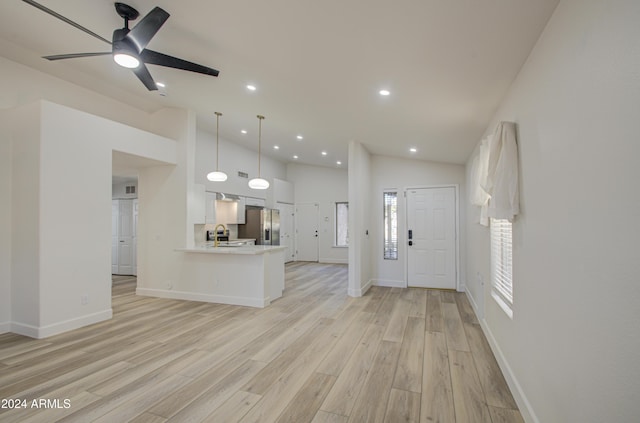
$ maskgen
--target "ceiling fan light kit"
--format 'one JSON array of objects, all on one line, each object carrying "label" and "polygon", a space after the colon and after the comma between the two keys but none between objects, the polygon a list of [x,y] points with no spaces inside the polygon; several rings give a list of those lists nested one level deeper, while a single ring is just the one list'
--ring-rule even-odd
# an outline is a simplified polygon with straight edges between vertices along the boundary
[{"label": "ceiling fan light kit", "polygon": [[124,27],[114,31],[111,42],[92,31],[33,0],[22,0],[26,3],[104,42],[112,45],[112,52],[80,53],[44,56],[44,58],[52,61],[75,58],[109,55],[111,54],[118,65],[131,69],[150,92],[158,89],[156,84],[145,64],[151,64],[218,77],[218,70],[154,51],[145,48],[170,15],[158,6],[153,9],[133,28],[129,30],[129,21],[134,20],[139,16],[139,12],[128,4],[115,2],[116,13],[124,19]]},{"label": "ceiling fan light kit", "polygon": [[248,183],[248,185],[251,189],[264,190],[269,188],[269,182],[261,177],[261,124],[265,117],[261,115],[256,115],[259,120],[259,133],[258,140],[259,138],[258,155],[258,177],[251,179]]},{"label": "ceiling fan light kit", "polygon": [[219,112],[215,112],[216,118],[216,171],[211,172],[207,174],[207,180],[214,182],[223,182],[227,180],[227,174],[219,170],[219,140],[218,136],[219,124],[219,117],[223,114]]}]

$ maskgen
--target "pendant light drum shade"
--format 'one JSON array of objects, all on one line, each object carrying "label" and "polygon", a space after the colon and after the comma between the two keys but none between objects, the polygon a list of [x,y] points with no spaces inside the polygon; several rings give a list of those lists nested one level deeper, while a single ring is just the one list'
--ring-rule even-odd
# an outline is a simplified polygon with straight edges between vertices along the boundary
[{"label": "pendant light drum shade", "polygon": [[207,174],[207,180],[214,182],[222,182],[227,180],[227,174],[219,170],[219,141],[218,137],[219,121],[219,117],[223,114],[219,112],[215,112],[216,118],[216,171],[211,172]]},{"label": "pendant light drum shade", "polygon": [[216,182],[223,182],[227,180],[227,176],[226,173],[218,171],[214,171],[207,174],[207,178],[209,181]]},{"label": "pendant light drum shade", "polygon": [[262,178],[255,178],[250,180],[248,184],[251,189],[256,189],[261,190],[268,189],[270,185],[268,181]]},{"label": "pendant light drum shade", "polygon": [[269,188],[269,182],[261,177],[261,169],[260,164],[261,166],[261,123],[264,118],[265,117],[261,115],[256,115],[259,120],[259,134],[258,163],[258,177],[251,179],[248,183],[248,185],[251,189],[264,190]]}]

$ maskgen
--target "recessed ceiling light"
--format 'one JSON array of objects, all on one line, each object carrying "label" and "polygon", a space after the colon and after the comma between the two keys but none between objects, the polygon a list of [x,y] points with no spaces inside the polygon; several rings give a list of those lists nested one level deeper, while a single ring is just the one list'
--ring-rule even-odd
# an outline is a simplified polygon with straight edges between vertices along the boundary
[{"label": "recessed ceiling light", "polygon": [[324,157],[325,155],[326,157],[327,153],[326,151],[322,151],[321,153]]},{"label": "recessed ceiling light", "polygon": [[247,130],[243,130],[245,129],[241,130],[242,135],[243,134],[247,134]]},{"label": "recessed ceiling light", "polygon": [[273,148],[277,150],[280,148],[278,145],[274,145]]},{"label": "recessed ceiling light", "polygon": [[390,91],[386,90],[387,89],[383,89],[379,91],[379,94],[383,96],[387,96],[390,95]]},{"label": "recessed ceiling light", "polygon": [[294,155],[293,158],[293,159],[297,159],[300,157],[298,155]]},{"label": "recessed ceiling light", "polygon": [[416,153],[417,152],[417,148],[412,147],[413,148],[411,148],[408,150],[412,153]]},{"label": "recessed ceiling light", "polygon": [[166,87],[166,85],[164,83],[160,82],[156,82],[156,86],[162,88]]},{"label": "recessed ceiling light", "polygon": [[246,86],[247,89],[251,91],[255,91],[256,90],[256,86],[250,84]]},{"label": "recessed ceiling light", "polygon": [[301,135],[297,135],[297,137],[296,137],[298,140],[302,140],[303,138],[303,136]]},{"label": "recessed ceiling light", "polygon": [[337,165],[341,165],[343,163],[341,161],[337,161],[336,163]]}]

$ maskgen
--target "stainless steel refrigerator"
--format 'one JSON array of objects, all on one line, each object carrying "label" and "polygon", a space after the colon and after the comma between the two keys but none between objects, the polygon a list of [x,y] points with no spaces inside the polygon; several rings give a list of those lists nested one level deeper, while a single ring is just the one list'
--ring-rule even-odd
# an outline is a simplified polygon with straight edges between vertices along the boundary
[{"label": "stainless steel refrigerator", "polygon": [[257,245],[280,245],[280,221],[279,210],[275,209],[257,208],[246,206],[246,219],[245,224],[238,224],[238,238],[255,239]]}]

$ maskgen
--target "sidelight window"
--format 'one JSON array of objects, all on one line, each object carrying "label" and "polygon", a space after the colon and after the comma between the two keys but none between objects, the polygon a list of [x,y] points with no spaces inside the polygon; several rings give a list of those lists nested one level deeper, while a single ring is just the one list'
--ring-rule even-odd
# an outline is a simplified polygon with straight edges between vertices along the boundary
[{"label": "sidelight window", "polygon": [[383,258],[387,260],[398,260],[398,222],[397,199],[397,192],[393,191],[383,192],[384,222],[384,249]]},{"label": "sidelight window", "polygon": [[335,205],[335,224],[336,222],[335,234],[336,246],[341,247],[347,247],[349,238],[348,233],[348,202],[337,202]]}]

